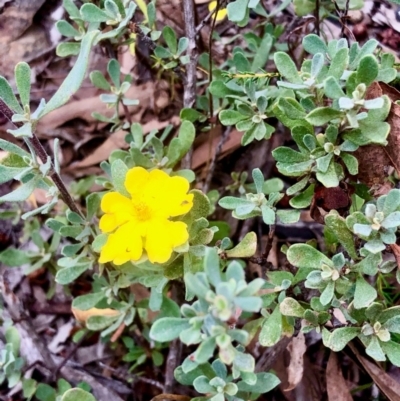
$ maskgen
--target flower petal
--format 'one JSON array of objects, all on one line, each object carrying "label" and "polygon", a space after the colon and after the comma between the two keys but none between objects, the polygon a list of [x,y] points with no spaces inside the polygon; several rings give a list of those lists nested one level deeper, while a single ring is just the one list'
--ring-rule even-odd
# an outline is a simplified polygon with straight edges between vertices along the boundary
[{"label": "flower petal", "polygon": [[116,192],[109,192],[103,196],[101,203],[101,208],[106,214],[101,217],[99,225],[101,231],[106,233],[114,231],[118,227],[132,219],[132,215],[134,212],[132,201],[128,198]]},{"label": "flower petal", "polygon": [[145,244],[145,248],[149,259],[152,263],[164,263],[170,258],[174,248],[183,244],[187,241],[189,237],[186,224],[182,222],[174,222],[165,220],[167,221],[156,221],[149,226]]},{"label": "flower petal", "polygon": [[144,187],[145,187],[149,180],[150,173],[142,167],[134,167],[127,172],[124,184],[126,189],[132,197],[133,200],[138,197],[142,192]]},{"label": "flower petal", "polygon": [[185,214],[192,208],[193,204],[193,194],[187,194],[189,187],[189,182],[185,178],[176,176],[170,178],[168,184],[168,189],[165,195],[164,203],[163,207],[170,217],[173,217]]},{"label": "flower petal", "polygon": [[115,265],[121,265],[129,261],[136,261],[140,259],[142,255],[143,247],[142,239],[138,232],[135,229],[135,225],[131,223],[127,223],[118,228],[115,233],[109,235],[106,243],[101,251],[99,262],[104,263],[112,261]]}]

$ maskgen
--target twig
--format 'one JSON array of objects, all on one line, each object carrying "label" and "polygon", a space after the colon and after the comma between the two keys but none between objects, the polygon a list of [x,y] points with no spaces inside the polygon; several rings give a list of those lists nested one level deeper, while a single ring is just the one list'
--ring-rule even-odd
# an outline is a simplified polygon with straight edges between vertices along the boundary
[{"label": "twig", "polygon": [[320,9],[320,1],[318,0],[316,0],[315,17],[316,33],[319,37],[320,35],[320,15],[319,17]]},{"label": "twig", "polygon": [[86,339],[89,333],[87,331],[79,340],[72,348],[67,354],[62,361],[58,366],[54,374],[57,376],[59,372],[66,364],[69,361],[79,348]]},{"label": "twig", "polygon": [[[58,189],[63,200],[70,209],[71,210],[83,217],[82,213],[71,196],[66,187],[59,174],[55,170],[53,162],[51,160],[49,175]],[[37,137],[35,133],[32,133],[32,138],[26,139],[33,148],[43,164],[47,163],[49,156]],[[0,101],[0,114],[2,114],[19,129],[23,125],[21,123],[12,122],[12,117],[14,113],[4,102],[1,98]]]},{"label": "twig", "polygon": [[[202,29],[205,25],[211,18],[216,11],[217,10],[213,9],[207,15],[198,25],[196,28],[196,34],[199,34]],[[227,0],[222,0],[221,3],[220,8],[224,6]]]},{"label": "twig", "polygon": [[97,401],[123,401],[123,399],[115,392],[109,389],[109,386],[104,385],[100,383],[91,375],[83,371],[69,367],[70,366],[65,366],[61,369],[61,373],[68,382],[74,383],[85,382],[89,384],[92,388]]},{"label": "twig", "polygon": [[[164,393],[170,393],[173,391],[175,382],[174,372],[177,366],[181,363],[182,345],[181,341],[179,339],[175,339],[175,340],[171,342],[166,362],[165,376],[164,387]],[[179,306],[184,302],[184,292],[183,283],[180,281],[173,281],[171,291],[172,292],[171,297]]]},{"label": "twig", "polygon": [[218,157],[222,150],[223,146],[229,137],[230,134],[232,130],[232,127],[228,127],[222,134],[219,142],[216,147],[215,152],[212,158],[208,169],[206,178],[203,187],[203,192],[206,193],[208,192],[214,172],[215,171],[216,163]]},{"label": "twig", "polygon": [[[196,98],[196,84],[197,76],[196,78],[198,58],[198,50],[196,40],[196,30],[195,26],[196,16],[193,0],[183,0],[183,10],[185,25],[185,34],[189,41],[187,53],[189,56],[189,62],[186,66],[186,84],[184,88],[184,95],[183,102],[185,108],[191,108],[195,102]],[[182,161],[182,168],[191,168],[192,150],[191,148]]]}]

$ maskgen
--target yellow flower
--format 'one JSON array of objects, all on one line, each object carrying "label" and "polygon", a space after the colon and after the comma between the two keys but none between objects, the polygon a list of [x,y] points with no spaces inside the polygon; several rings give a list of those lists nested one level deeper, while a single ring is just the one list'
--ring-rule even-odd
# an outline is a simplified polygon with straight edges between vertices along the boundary
[{"label": "yellow flower", "polygon": [[[226,8],[222,8],[217,12],[216,21],[216,22],[220,22],[225,19],[225,18],[227,15],[227,10]],[[216,9],[217,3],[217,1],[213,0],[215,1],[211,1],[208,6],[209,11],[211,12]],[[214,16],[213,17],[214,19]]]},{"label": "yellow flower", "polygon": [[141,167],[134,167],[127,172],[124,185],[131,197],[129,198],[117,192],[110,192],[104,195],[101,202],[101,209],[105,213],[100,220],[100,228],[103,233],[110,233],[100,255],[99,263],[114,262],[117,266],[130,261],[137,261],[142,258],[145,249],[148,259],[153,263],[164,263],[170,258],[174,249],[186,243],[188,239],[187,225],[179,221],[172,221],[170,218],[186,214],[193,207],[193,194],[187,194],[189,187],[189,182],[183,177],[171,177],[163,171],[157,169],[150,172]]}]

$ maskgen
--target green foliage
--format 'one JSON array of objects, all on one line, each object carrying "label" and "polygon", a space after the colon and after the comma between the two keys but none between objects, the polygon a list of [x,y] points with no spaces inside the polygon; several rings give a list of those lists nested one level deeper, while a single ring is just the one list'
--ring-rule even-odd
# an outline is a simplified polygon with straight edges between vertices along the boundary
[{"label": "green foliage", "polygon": [[[56,22],[57,29],[70,40],[57,46],[58,56],[77,55],[74,67],[51,99],[41,101],[35,112],[30,111],[31,69],[25,62],[15,67],[16,94],[8,81],[0,76],[0,98],[9,108],[17,128],[8,132],[27,146],[27,150],[0,138],[0,148],[8,154],[0,162],[0,184],[18,180],[18,187],[0,198],[0,202],[24,202],[39,188],[46,191],[49,202],[22,215],[25,241],[29,238],[35,247],[8,248],[0,253],[0,263],[10,267],[23,267],[25,275],[45,266],[54,277],[49,295],[56,283],[67,286],[80,277],[91,276],[92,290],[73,299],[73,312],[84,316],[85,331],[99,331],[104,342],[122,328],[128,330],[114,346],[123,349],[122,361],[130,364],[130,372],[149,362],[161,367],[170,341],[177,339],[194,349],[175,371],[176,381],[192,387],[201,395],[193,400],[232,401],[254,400],[280,383],[274,373],[255,373],[255,359],[245,348],[257,335],[260,346],[271,347],[284,336],[293,336],[297,329],[321,333],[324,346],[338,352],[357,337],[370,357],[400,366],[400,309],[387,293],[388,281],[400,278],[392,248],[397,247],[400,222],[400,189],[393,189],[383,196],[372,197],[373,190],[360,183],[358,155],[366,145],[386,146],[390,128],[387,118],[393,102],[387,95],[371,98],[371,88],[380,82],[391,83],[397,76],[394,56],[376,52],[376,40],[349,46],[345,38],[326,41],[313,33],[302,38],[305,52],[300,68],[280,39],[283,29],[273,25],[273,17],[291,3],[285,0],[268,15],[260,0],[237,0],[227,3],[228,20],[244,28],[253,14],[261,17],[262,35],[247,30],[222,66],[212,66],[212,82],[197,82],[204,95],[198,96],[192,108],[181,109],[181,125],[144,133],[142,125],[120,116],[120,110],[139,104],[129,96],[133,74],[122,74],[118,59],[110,57],[105,76],[98,69],[89,73],[92,84],[103,92],[99,99],[115,111],[110,118],[93,111],[93,116],[113,130],[125,130],[125,147],[114,151],[100,165],[104,173],[72,183],[69,193],[59,182],[58,140],[54,141],[53,158],[47,155],[39,162],[35,131],[38,121],[48,113],[64,105],[83,84],[92,47],[100,43],[115,51],[127,45],[133,54],[137,37],[148,46],[157,78],[167,78],[173,91],[190,59],[189,39],[180,36],[169,26],[156,30],[156,3],[113,0],[77,5],[71,0],[62,1],[70,19]],[[260,168],[253,168],[251,183],[247,172],[231,172],[232,183],[204,194],[200,189],[188,190],[193,206],[186,214],[169,216],[168,221],[186,226],[188,241],[173,248],[166,263],[151,263],[145,255],[122,264],[99,263],[99,256],[113,230],[100,230],[98,219],[104,195],[110,191],[131,199],[125,183],[127,172],[136,166],[184,178],[197,189],[201,179],[186,167],[197,133],[218,125],[243,132],[241,146],[270,139],[278,125],[291,139],[271,152],[279,174],[288,177],[289,187],[278,177],[265,178]],[[300,209],[318,207],[316,188],[347,188],[353,204],[345,210],[332,210],[324,215],[324,253],[309,242],[282,247],[290,266],[277,266],[264,277],[249,281],[245,274],[245,259],[253,257],[257,250],[257,234],[249,231],[234,245],[227,222],[213,220],[213,214],[227,208],[237,220],[259,218],[272,232],[276,224],[295,224],[300,218]],[[92,394],[59,379],[56,388],[22,376],[23,361],[19,356],[19,334],[13,327],[5,331],[6,344],[1,354],[0,383],[7,381],[10,388],[22,381],[24,398],[94,401]],[[316,1],[294,0],[294,10],[300,17],[316,12]],[[332,1],[319,1],[319,20],[329,17],[336,8]],[[339,10],[362,8],[363,0],[336,1]],[[148,289],[148,297],[139,301],[131,292],[131,286],[138,283]],[[13,219],[14,226],[20,219],[19,210],[0,210],[0,217]],[[115,223],[124,226],[134,212],[128,207]],[[46,215],[46,225],[53,233],[44,241],[41,214]],[[185,297],[179,304],[167,296],[176,292]],[[68,208],[53,210],[60,198],[66,201]],[[208,55],[203,55],[198,64],[209,69]],[[129,335],[140,330],[141,342]],[[103,189],[99,192],[90,192],[94,183]],[[341,315],[341,327],[337,327],[337,315]],[[143,21],[132,27],[133,18]],[[138,239],[145,242],[145,232]],[[267,255],[259,256],[262,264]]]}]

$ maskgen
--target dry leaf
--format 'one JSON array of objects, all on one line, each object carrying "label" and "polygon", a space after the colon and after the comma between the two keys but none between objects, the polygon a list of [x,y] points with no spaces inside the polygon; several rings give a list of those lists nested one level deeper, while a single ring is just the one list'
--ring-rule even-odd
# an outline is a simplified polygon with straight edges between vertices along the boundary
[{"label": "dry leaf", "polygon": [[[108,117],[112,117],[114,110],[113,108],[108,108],[106,104],[101,101],[99,96],[95,96],[93,97],[70,102],[48,114],[41,119],[38,124],[38,131],[46,131],[54,129],[73,119],[78,118],[91,123],[99,121],[92,116],[93,110]],[[149,82],[138,86],[131,86],[125,95],[128,99],[139,99],[139,106],[129,106],[128,108],[132,113],[136,110],[140,109],[144,109],[148,107],[153,96],[155,88],[153,83]],[[121,107],[119,115],[124,115],[124,109]],[[138,121],[132,114],[133,121]]]},{"label": "dry leaf", "polygon": [[111,317],[120,315],[120,312],[116,310],[110,308],[102,309],[96,308],[92,308],[84,311],[72,307],[71,309],[74,316],[76,320],[83,324],[86,324],[87,319],[91,317],[92,316],[107,316]]},{"label": "dry leaf", "polygon": [[341,368],[338,359],[336,352],[331,351],[327,366],[326,373],[327,389],[328,397],[329,401],[352,401],[353,399],[350,393],[345,380],[343,376]]},{"label": "dry leaf", "polygon": [[290,354],[290,363],[287,369],[287,373],[288,387],[283,391],[290,391],[296,387],[300,382],[302,380],[304,368],[304,363],[303,356],[306,350],[305,338],[304,333],[300,332],[296,337],[293,337],[290,343],[287,348]]},{"label": "dry leaf", "polygon": [[369,374],[374,382],[380,389],[384,394],[390,401],[399,401],[400,397],[400,383],[394,379],[378,366],[367,359],[361,355],[353,344],[349,343],[349,346],[368,374]]},{"label": "dry leaf", "polygon": [[[72,164],[64,170],[66,171],[84,168],[91,166],[96,165],[108,158],[112,151],[128,147],[128,145],[123,138],[128,134],[125,130],[120,130],[110,135],[106,140],[106,141],[93,151],[94,152],[81,161]],[[142,125],[143,132],[146,134],[155,129],[160,130],[164,128],[170,124],[177,125],[179,121],[179,117],[175,116],[168,121],[161,122],[154,120]]]},{"label": "dry leaf", "polygon": [[[211,148],[208,141],[203,143],[194,150],[192,161],[192,169],[196,169],[204,164],[213,157],[216,148],[221,139],[220,135],[212,139]],[[242,135],[242,133],[234,129],[230,132],[229,137],[222,147],[220,157],[240,147]]]},{"label": "dry leaf", "polygon": [[[390,124],[391,128],[388,138],[388,144],[386,147],[378,145],[371,145],[363,146],[354,153],[359,162],[359,171],[358,178],[369,187],[373,188],[375,196],[386,194],[392,188],[392,184],[387,180],[389,167],[395,168],[399,173],[400,169],[400,106],[394,103],[392,103],[390,112],[387,121]],[[392,102],[400,99],[400,92],[386,84],[374,82],[368,89],[366,98],[370,99],[386,95],[389,97]]]}]

